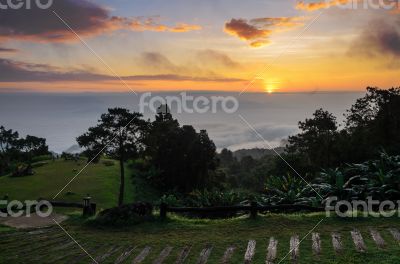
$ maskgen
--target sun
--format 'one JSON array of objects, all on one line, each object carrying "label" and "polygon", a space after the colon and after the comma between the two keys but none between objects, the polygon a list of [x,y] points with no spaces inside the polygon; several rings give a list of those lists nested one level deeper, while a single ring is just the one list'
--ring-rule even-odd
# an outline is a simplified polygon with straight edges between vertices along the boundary
[{"label": "sun", "polygon": [[273,80],[264,80],[264,91],[269,94],[271,94],[275,92],[278,88],[278,86],[280,82]]},{"label": "sun", "polygon": [[270,94],[274,92],[275,88],[276,87],[272,84],[267,84],[265,88],[265,91]]}]

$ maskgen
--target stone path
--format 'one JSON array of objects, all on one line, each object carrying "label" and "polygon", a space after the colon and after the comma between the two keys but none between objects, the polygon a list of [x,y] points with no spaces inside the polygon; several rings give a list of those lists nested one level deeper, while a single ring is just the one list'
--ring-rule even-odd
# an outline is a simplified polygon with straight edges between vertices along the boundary
[{"label": "stone path", "polygon": [[[156,250],[150,245],[145,246],[129,245],[117,245],[79,242],[87,252],[85,252],[60,229],[56,227],[48,227],[40,229],[0,233],[0,242],[1,250],[7,254],[7,259],[1,259],[7,263],[108,263],[120,264],[151,263],[155,264],[170,263],[188,263],[189,256],[193,263],[202,264],[211,263],[210,258],[215,252],[211,243],[195,250],[189,245],[178,247],[174,247],[167,245],[163,248]],[[400,232],[395,227],[380,231],[370,228],[362,233],[357,229],[347,232],[334,232],[330,234],[321,234],[313,231],[307,239],[294,234],[285,241],[279,241],[273,237],[268,238],[268,244],[251,239],[241,248],[237,245],[227,245],[225,250],[219,252],[220,256],[214,256],[213,259],[218,259],[217,263],[226,264],[238,259],[239,254],[243,254],[241,263],[249,264],[254,262],[255,255],[265,254],[264,263],[269,264],[278,264],[282,260],[282,256],[286,256],[284,261],[295,264],[301,262],[301,250],[309,250],[315,258],[320,258],[323,251],[334,252],[341,255],[345,250],[354,250],[362,254],[372,249],[373,244],[369,243],[366,247],[365,238],[375,244],[377,250],[386,250],[388,245],[397,245],[400,240]],[[330,245],[321,243],[323,238],[330,241]],[[343,238],[346,238],[347,249],[343,247]],[[353,247],[349,248],[348,240],[352,243]],[[88,257],[87,253],[91,255],[95,261]]]}]

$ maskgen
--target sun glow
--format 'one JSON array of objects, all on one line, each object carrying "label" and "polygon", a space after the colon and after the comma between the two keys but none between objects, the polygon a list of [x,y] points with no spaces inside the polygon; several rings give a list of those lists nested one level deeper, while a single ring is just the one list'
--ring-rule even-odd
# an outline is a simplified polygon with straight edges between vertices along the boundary
[{"label": "sun glow", "polygon": [[269,94],[271,94],[277,90],[280,83],[279,81],[271,80],[264,80],[264,91]]}]

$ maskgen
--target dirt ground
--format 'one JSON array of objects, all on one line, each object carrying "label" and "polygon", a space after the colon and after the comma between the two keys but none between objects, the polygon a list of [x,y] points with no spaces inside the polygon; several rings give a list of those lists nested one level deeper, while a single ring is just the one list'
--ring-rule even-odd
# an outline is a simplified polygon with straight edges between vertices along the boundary
[{"label": "dirt ground", "polygon": [[64,215],[53,213],[49,216],[44,218],[39,216],[35,213],[33,213],[28,217],[29,216],[13,217],[9,217],[1,218],[0,216],[0,224],[12,227],[19,229],[31,228],[35,228],[49,226],[57,224],[53,221],[55,220],[59,223],[65,221],[68,217]]}]

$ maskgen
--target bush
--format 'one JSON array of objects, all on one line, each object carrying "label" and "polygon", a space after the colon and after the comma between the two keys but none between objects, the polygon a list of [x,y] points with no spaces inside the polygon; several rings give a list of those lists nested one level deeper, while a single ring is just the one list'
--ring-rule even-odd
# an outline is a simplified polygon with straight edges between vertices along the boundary
[{"label": "bush", "polygon": [[381,200],[389,200],[396,201],[400,199],[400,156],[390,156],[383,152],[379,160],[370,160],[360,164],[355,164],[349,165],[345,172],[353,177],[359,177],[368,182],[364,186],[363,191],[365,192],[364,197],[370,196],[374,199]]},{"label": "bush", "polygon": [[175,194],[166,194],[168,195],[164,195],[160,198],[159,203],[160,204],[164,203],[168,205],[168,206],[175,207],[183,207],[184,205],[184,203],[181,198],[180,200]]},{"label": "bush", "polygon": [[122,226],[133,225],[152,220],[153,218],[153,209],[152,204],[140,202],[135,203],[123,205],[115,208],[107,209],[99,213],[95,220],[96,224],[108,226]]},{"label": "bush", "polygon": [[32,166],[25,164],[21,163],[21,164],[16,165],[11,176],[12,177],[21,177],[33,175],[34,173],[32,169]]},{"label": "bush", "polygon": [[[381,201],[388,200],[396,201],[400,199],[400,156],[390,156],[383,152],[380,159],[367,161],[359,164],[348,164],[340,168],[323,170],[315,180],[309,185],[303,182],[301,178],[288,175],[287,177],[271,177],[267,182],[267,193],[263,198],[265,204],[280,204],[284,203],[291,204],[302,204],[315,206],[319,206],[329,197],[338,197],[339,200],[351,201],[358,200],[364,200],[368,197],[372,197],[372,199]],[[316,195],[316,191],[322,198]]]},{"label": "bush", "polygon": [[231,191],[207,190],[202,191],[196,190],[191,192],[185,200],[185,204],[188,206],[199,207],[204,207],[227,206],[232,206],[241,204],[250,200],[255,196],[247,192],[237,191],[229,190]]},{"label": "bush", "polygon": [[[269,177],[266,183],[266,194],[263,198],[263,203],[271,205],[288,204],[303,204],[310,205],[314,202],[310,199],[309,200],[307,184],[303,180],[303,179],[295,175],[288,173],[287,175],[276,177]],[[312,197],[316,194],[311,193]]]},{"label": "bush", "polygon": [[[168,206],[177,207],[217,207],[241,205],[249,205],[251,200],[255,199],[255,195],[253,193],[249,192],[231,190],[229,191],[223,191],[215,189],[213,190],[205,190],[201,191],[197,190],[193,191],[183,198],[180,197],[180,195],[173,194],[165,195],[161,198],[160,202],[166,203]],[[200,213],[184,213],[182,214],[188,217],[203,218],[209,218],[213,219],[218,218],[227,218],[236,216],[241,213],[233,212],[221,212],[205,213],[204,212]]]}]

